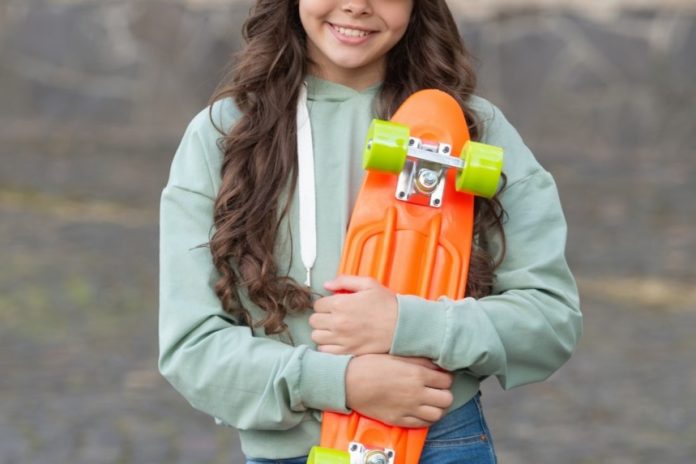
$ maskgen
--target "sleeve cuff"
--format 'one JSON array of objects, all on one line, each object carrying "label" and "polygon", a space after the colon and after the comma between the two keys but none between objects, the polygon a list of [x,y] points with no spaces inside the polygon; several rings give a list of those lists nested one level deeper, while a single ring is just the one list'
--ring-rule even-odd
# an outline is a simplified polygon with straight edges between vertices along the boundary
[{"label": "sleeve cuff", "polygon": [[301,375],[299,387],[302,400],[305,405],[310,408],[345,413],[349,412],[346,406],[346,399],[345,378],[347,366],[352,356],[346,355],[335,355],[307,349],[302,359]]},{"label": "sleeve cuff", "polygon": [[447,322],[447,304],[442,301],[432,301],[409,295],[397,295],[398,309],[397,324],[391,346],[390,354],[401,356],[420,357],[425,357],[436,360],[441,356],[442,346],[446,338]]}]

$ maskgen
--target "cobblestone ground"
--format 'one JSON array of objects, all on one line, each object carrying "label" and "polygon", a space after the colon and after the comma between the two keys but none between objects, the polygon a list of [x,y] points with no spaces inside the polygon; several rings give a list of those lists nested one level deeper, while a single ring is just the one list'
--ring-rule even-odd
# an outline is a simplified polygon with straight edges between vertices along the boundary
[{"label": "cobblestone ground", "polygon": [[[499,103],[558,182],[570,226],[569,259],[579,279],[586,319],[584,337],[573,359],[546,382],[503,393],[494,380],[485,382],[483,400],[502,463],[696,463],[696,371],[694,367],[696,312],[696,164],[692,155],[696,142],[696,60],[696,20],[693,15],[642,11],[604,22],[565,14],[542,14],[530,12],[485,23],[463,23],[463,31],[480,60],[483,93]],[[193,410],[156,372],[157,201],[176,142],[173,137],[129,138],[114,144],[114,138],[52,137],[1,143],[0,150],[0,247],[4,264],[0,270],[0,463],[242,463],[235,431],[214,426],[210,418]],[[181,115],[176,134],[197,108],[192,107]],[[61,101],[95,104],[72,95]],[[0,79],[19,88],[9,72]],[[41,81],[42,96],[56,98]],[[12,104],[21,94],[1,95]],[[0,48],[8,42],[0,29]]]}]

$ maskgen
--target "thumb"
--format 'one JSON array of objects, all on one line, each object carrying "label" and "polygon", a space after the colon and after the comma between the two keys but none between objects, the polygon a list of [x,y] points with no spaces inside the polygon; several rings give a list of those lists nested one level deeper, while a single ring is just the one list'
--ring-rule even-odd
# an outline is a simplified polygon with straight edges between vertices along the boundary
[{"label": "thumb", "polygon": [[342,290],[353,293],[363,291],[380,286],[380,285],[377,281],[370,277],[345,275],[341,275],[324,284],[324,288],[332,292],[338,292]]}]

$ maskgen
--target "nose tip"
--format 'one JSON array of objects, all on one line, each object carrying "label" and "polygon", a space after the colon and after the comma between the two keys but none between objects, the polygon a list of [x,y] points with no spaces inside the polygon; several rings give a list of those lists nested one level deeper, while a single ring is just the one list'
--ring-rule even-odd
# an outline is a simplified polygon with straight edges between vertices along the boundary
[{"label": "nose tip", "polygon": [[343,6],[343,10],[347,13],[355,15],[369,14],[370,10],[369,1],[363,0],[350,0],[345,2]]}]

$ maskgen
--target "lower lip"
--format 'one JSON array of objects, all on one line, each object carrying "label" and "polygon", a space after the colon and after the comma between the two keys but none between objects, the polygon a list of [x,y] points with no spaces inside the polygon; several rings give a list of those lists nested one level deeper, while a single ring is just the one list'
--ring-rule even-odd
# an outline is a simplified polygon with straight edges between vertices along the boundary
[{"label": "lower lip", "polygon": [[365,36],[351,37],[341,34],[332,24],[328,24],[329,29],[337,40],[342,43],[348,45],[359,45],[369,40],[373,33],[369,33]]}]

